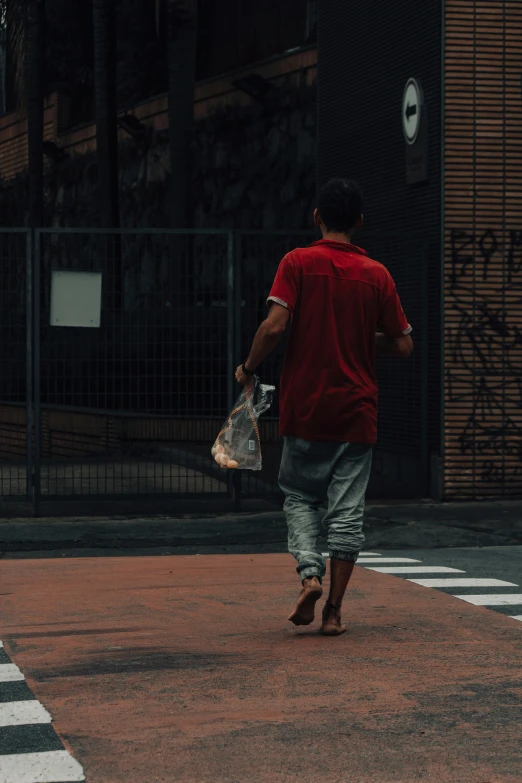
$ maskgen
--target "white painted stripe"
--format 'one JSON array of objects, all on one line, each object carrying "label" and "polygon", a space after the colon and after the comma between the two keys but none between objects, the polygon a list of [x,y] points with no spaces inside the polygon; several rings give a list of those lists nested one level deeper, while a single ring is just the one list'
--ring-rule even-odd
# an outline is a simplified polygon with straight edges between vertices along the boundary
[{"label": "white painted stripe", "polygon": [[479,606],[498,605],[496,606],[522,604],[522,594],[495,594],[473,595],[459,595],[453,596]]},{"label": "white painted stripe", "polygon": [[522,615],[518,615],[514,616],[510,616],[512,620],[513,619],[518,620],[518,621],[522,621]]},{"label": "white painted stripe", "polygon": [[0,682],[7,682],[20,681],[25,679],[24,676],[18,667],[14,664],[0,664]]},{"label": "white painted stripe", "polygon": [[427,573],[466,573],[458,569],[442,566],[385,566],[387,567],[366,566],[366,570],[372,570],[378,572],[392,574],[404,574]]},{"label": "white painted stripe", "polygon": [[37,724],[44,724],[51,723],[52,719],[50,715],[41,703],[35,699],[23,701],[0,703],[0,727],[24,725]]},{"label": "white painted stripe", "polygon": [[[362,552],[361,551],[360,556],[367,557],[382,557],[379,553],[369,552]],[[320,554],[325,558],[329,558],[329,552],[324,552]]]},{"label": "white painted stripe", "polygon": [[0,755],[0,783],[54,783],[58,781],[64,783],[84,781],[85,777],[81,766],[66,750],[48,752],[7,755]]},{"label": "white painted stripe", "polygon": [[423,586],[435,588],[454,587],[488,587],[517,586],[516,584],[497,579],[479,578],[430,578],[424,579],[409,579],[407,580]]},{"label": "white painted stripe", "polygon": [[[416,559],[400,557],[381,557],[378,562],[381,563],[420,563],[421,561]],[[377,562],[372,558],[368,558],[360,557],[357,562],[359,564],[372,563]]]}]

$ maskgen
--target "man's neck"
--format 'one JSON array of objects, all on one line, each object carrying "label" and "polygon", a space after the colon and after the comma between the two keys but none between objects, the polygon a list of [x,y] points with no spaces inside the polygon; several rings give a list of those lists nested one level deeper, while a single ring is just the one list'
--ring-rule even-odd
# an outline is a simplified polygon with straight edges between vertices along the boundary
[{"label": "man's neck", "polygon": [[322,238],[325,240],[343,243],[351,244],[351,236],[345,233],[339,232],[328,232],[322,231]]}]

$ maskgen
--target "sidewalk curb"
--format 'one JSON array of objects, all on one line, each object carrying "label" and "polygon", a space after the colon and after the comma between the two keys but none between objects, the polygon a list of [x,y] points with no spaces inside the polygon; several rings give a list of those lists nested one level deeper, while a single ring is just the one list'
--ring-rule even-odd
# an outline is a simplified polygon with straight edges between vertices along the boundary
[{"label": "sidewalk curb", "polygon": [[[158,547],[174,548],[277,545],[286,548],[287,531],[283,511],[275,511],[178,518],[158,517],[120,518],[16,519],[0,521],[0,553],[31,551],[86,549],[150,549]],[[366,548],[421,548],[512,545],[522,544],[522,503],[518,501],[488,503],[450,504],[419,503],[415,504],[368,504],[365,521]]]}]

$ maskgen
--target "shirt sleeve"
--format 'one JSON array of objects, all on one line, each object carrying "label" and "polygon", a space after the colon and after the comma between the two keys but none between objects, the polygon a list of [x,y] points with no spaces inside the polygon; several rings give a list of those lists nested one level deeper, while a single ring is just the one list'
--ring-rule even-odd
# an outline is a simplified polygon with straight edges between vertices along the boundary
[{"label": "shirt sleeve", "polygon": [[297,303],[298,291],[298,276],[295,264],[290,254],[288,254],[282,259],[277,272],[266,304],[269,305],[273,302],[287,308],[293,314]]},{"label": "shirt sleeve", "polygon": [[378,326],[388,338],[396,338],[405,336],[411,333],[412,329],[408,322],[403,310],[400,299],[397,292],[395,284],[390,274],[387,273],[384,289],[382,291],[381,304],[379,316]]}]

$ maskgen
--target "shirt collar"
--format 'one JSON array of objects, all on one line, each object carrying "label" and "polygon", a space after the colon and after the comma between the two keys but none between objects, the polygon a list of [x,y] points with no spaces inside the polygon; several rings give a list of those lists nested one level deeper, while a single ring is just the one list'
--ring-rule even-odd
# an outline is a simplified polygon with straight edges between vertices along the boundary
[{"label": "shirt collar", "polygon": [[347,252],[354,253],[358,253],[362,255],[367,256],[367,252],[363,249],[353,244],[349,243],[341,242],[325,239],[321,239],[312,243],[310,246],[311,247],[322,245],[330,246],[333,248]]}]

